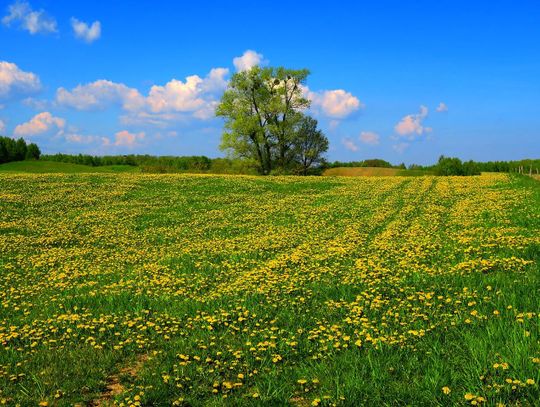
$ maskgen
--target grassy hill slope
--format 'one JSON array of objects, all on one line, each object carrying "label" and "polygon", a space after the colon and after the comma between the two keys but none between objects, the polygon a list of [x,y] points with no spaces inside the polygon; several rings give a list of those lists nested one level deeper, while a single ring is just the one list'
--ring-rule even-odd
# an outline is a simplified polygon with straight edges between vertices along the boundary
[{"label": "grassy hill slope", "polygon": [[123,165],[104,166],[96,167],[76,164],[48,161],[18,161],[2,164],[0,164],[0,172],[13,172],[36,173],[102,173],[135,172],[141,171],[138,167]]}]

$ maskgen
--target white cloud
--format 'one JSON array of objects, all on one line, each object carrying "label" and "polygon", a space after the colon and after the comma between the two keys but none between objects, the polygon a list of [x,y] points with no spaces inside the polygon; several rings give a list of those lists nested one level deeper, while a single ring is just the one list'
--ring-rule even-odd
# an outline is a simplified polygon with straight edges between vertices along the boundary
[{"label": "white cloud", "polygon": [[6,126],[4,121],[0,119],[0,133],[3,133],[5,131],[6,127]]},{"label": "white cloud", "polygon": [[351,139],[347,137],[343,139],[342,138],[342,143],[345,147],[347,150],[355,152],[358,151],[358,147],[355,142]]},{"label": "white cloud", "polygon": [[180,112],[190,112],[195,117],[201,119],[206,119],[214,116],[214,110],[218,102],[218,94],[224,91],[227,85],[225,77],[228,73],[228,69],[222,68],[214,68],[204,79],[196,75],[188,76],[183,83],[181,80],[173,79],[163,86],[152,86],[147,99],[147,103],[149,110],[153,113]]},{"label": "white cloud", "polygon": [[36,99],[31,97],[29,97],[22,100],[22,104],[33,109],[38,110],[46,110],[49,104],[47,100],[40,99]]},{"label": "white cloud", "polygon": [[94,141],[94,137],[92,136],[87,136],[75,133],[65,134],[65,139],[70,142],[75,143],[89,143]]},{"label": "white cloud", "polygon": [[136,89],[130,88],[121,83],[116,83],[106,80],[99,80],[85,85],[79,85],[71,91],[69,91],[62,87],[57,90],[56,95],[56,102],[60,105],[74,108],[78,110],[95,110],[102,109],[114,103],[120,103],[125,110],[137,110],[142,108],[145,102],[143,97]]},{"label": "white cloud", "polygon": [[64,135],[64,137],[68,142],[78,144],[93,144],[99,141],[101,144],[110,143],[109,139],[103,137],[88,135],[84,135],[77,133],[69,133]]},{"label": "white cloud", "polygon": [[318,92],[311,91],[307,86],[303,86],[303,92],[306,98],[310,100],[312,109],[329,117],[335,119],[343,119],[364,106],[357,97],[342,89],[318,91]]},{"label": "white cloud", "polygon": [[146,123],[155,125],[175,121],[179,121],[191,117],[204,120],[213,117],[215,108],[223,91],[227,86],[226,76],[230,72],[225,68],[213,68],[206,77],[202,78],[197,75],[188,76],[184,81],[173,79],[163,86],[157,85],[152,86],[147,97],[142,96],[139,91],[126,85],[105,80],[100,80],[84,85],[79,85],[70,91],[63,88],[58,89],[56,95],[56,104],[74,108],[80,110],[94,110],[103,109],[113,104],[119,104],[129,114],[122,116],[122,121],[127,124],[141,124]]},{"label": "white cloud", "polygon": [[123,130],[115,133],[115,140],[114,145],[118,146],[122,146],[133,147],[146,137],[144,132],[135,133],[131,133],[127,130]]},{"label": "white cloud", "polygon": [[341,122],[339,120],[333,119],[329,121],[328,125],[328,129],[332,131],[336,130],[339,126]]},{"label": "white cloud", "polygon": [[120,122],[125,125],[132,126],[144,126],[148,125],[165,128],[173,124],[190,121],[191,117],[185,114],[177,113],[155,113],[144,111],[138,111],[136,112],[128,112],[127,114],[120,116]]},{"label": "white cloud", "polygon": [[380,137],[377,133],[373,132],[366,131],[362,131],[359,138],[362,143],[370,145],[378,145],[380,141]]},{"label": "white cloud", "polygon": [[229,73],[229,68],[218,68],[220,67],[211,69],[209,73],[203,81],[202,90],[207,93],[211,93],[214,94],[223,92],[227,87],[229,81],[225,78]]},{"label": "white cloud", "polygon": [[447,106],[444,102],[440,102],[440,103],[436,109],[437,112],[446,112],[448,111],[448,107]]},{"label": "white cloud", "polygon": [[233,58],[233,63],[237,71],[239,72],[248,70],[255,66],[260,65],[264,63],[263,59],[263,55],[256,52],[252,50],[246,50],[242,56]]},{"label": "white cloud", "polygon": [[98,20],[94,22],[90,25],[73,17],[71,19],[71,24],[75,37],[84,41],[90,43],[100,38],[101,34],[101,24]]},{"label": "white cloud", "polygon": [[41,89],[41,84],[38,76],[33,73],[23,71],[15,64],[4,61],[0,61],[0,98],[6,98],[14,94],[26,94],[36,92]]},{"label": "white cloud", "polygon": [[36,115],[29,121],[25,123],[19,125],[15,127],[14,132],[15,136],[31,136],[44,133],[51,130],[55,128],[61,131],[65,126],[65,120],[61,118],[52,116],[50,112],[43,112]]},{"label": "white cloud", "polygon": [[432,129],[429,127],[424,127],[423,124],[424,119],[428,116],[428,107],[421,105],[419,114],[411,114],[406,116],[402,118],[400,122],[395,125],[394,129],[400,136],[404,136],[412,140],[417,136],[419,136],[425,133],[431,132]]},{"label": "white cloud", "polygon": [[[167,127],[174,123],[187,122],[194,119],[206,120],[214,117],[216,108],[223,93],[227,87],[229,71],[227,68],[213,68],[206,76],[192,75],[182,80],[174,78],[162,85],[158,84],[151,87],[147,94],[124,84],[102,79],[88,84],[80,84],[73,89],[57,88],[55,104],[81,110],[95,110],[104,109],[112,105],[121,106],[124,112],[120,117],[120,122],[127,126],[148,126]],[[303,86],[304,95],[310,99],[315,112],[330,119],[332,127],[336,128],[343,119],[362,107],[362,103],[349,92],[341,89],[314,92]],[[255,63],[263,63],[261,54],[248,50],[243,56],[233,59],[237,70],[247,69]]]},{"label": "white cloud", "polygon": [[401,154],[402,153],[408,148],[410,144],[406,142],[402,142],[400,143],[394,144],[392,147],[394,150]]},{"label": "white cloud", "polygon": [[22,1],[16,1],[8,7],[8,14],[2,18],[2,23],[7,26],[10,26],[13,22],[18,23],[21,28],[28,31],[32,34],[41,33],[52,33],[57,32],[57,23],[55,19],[47,15],[44,10],[34,11],[28,2]]}]

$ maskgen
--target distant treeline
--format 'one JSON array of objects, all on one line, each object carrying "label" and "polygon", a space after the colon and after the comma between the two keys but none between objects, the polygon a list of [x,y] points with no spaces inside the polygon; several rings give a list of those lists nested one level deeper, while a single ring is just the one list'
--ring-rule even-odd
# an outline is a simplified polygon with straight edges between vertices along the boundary
[{"label": "distant treeline", "polygon": [[140,155],[93,156],[80,154],[78,155],[56,154],[54,155],[43,155],[42,160],[86,165],[91,166],[124,165],[137,166],[144,172],[158,173],[177,172],[218,173],[229,174],[257,174],[257,164],[252,161],[244,159],[210,158],[203,156],[162,156]]},{"label": "distant treeline", "polygon": [[[86,165],[91,166],[122,165],[139,166],[143,172],[159,173],[176,172],[217,173],[228,174],[258,174],[258,162],[245,159],[211,158],[204,156],[167,156],[133,155],[100,156],[82,155],[56,154],[40,156],[42,160]],[[463,162],[458,158],[441,156],[436,165],[426,166],[413,164],[406,167],[405,164],[394,165],[387,161],[380,159],[369,159],[361,161],[343,162],[338,161],[330,162],[324,162],[317,168],[311,169],[310,174],[315,175],[320,174],[325,168],[348,167],[372,167],[422,170],[429,174],[446,175],[477,175],[483,172],[510,172],[537,173],[540,169],[540,159],[529,159],[514,161],[499,161],[477,162],[472,160]],[[15,151],[14,145],[19,145],[19,152],[17,157],[28,157],[27,153],[22,154],[24,140],[16,140],[5,138],[0,139],[9,140],[10,146],[10,151]],[[27,146],[27,151],[35,150],[33,146],[38,147],[34,144]],[[0,143],[0,155],[3,150]],[[37,149],[37,157],[39,157],[39,149]]]},{"label": "distant treeline", "polygon": [[361,161],[355,161],[345,162],[337,161],[326,163],[325,168],[350,167],[371,167],[386,168],[390,168],[407,169],[404,163],[397,165],[393,165],[389,162],[381,159],[368,159]]},{"label": "distant treeline", "polygon": [[[167,156],[133,155],[98,156],[86,155],[56,154],[52,155],[43,155],[42,160],[86,165],[91,166],[124,165],[139,166],[145,172],[173,172],[177,171],[188,172],[227,173],[236,174],[258,174],[257,162],[246,159],[210,158],[203,156]],[[330,162],[323,161],[319,167],[311,169],[310,174],[315,175],[320,174],[325,168],[346,167],[377,167],[406,169],[405,163],[396,166],[382,159],[368,159],[363,161],[343,162],[338,161]]]},{"label": "distant treeline", "polygon": [[341,162],[337,161],[331,162],[326,164],[326,168],[347,167],[375,167],[390,168],[416,170],[423,170],[430,173],[440,175],[477,175],[483,172],[519,172],[528,173],[532,170],[533,174],[540,170],[540,159],[528,159],[513,161],[498,161],[478,162],[470,160],[462,162],[459,158],[451,157],[441,156],[436,164],[428,166],[424,166],[416,164],[412,164],[407,167],[402,163],[398,165],[394,165],[387,161],[380,159],[370,159],[362,161]]},{"label": "distant treeline", "polygon": [[34,143],[27,144],[23,137],[16,140],[12,138],[0,136],[0,164],[15,161],[21,161],[27,159],[39,159],[41,153],[39,147]]},{"label": "distant treeline", "polygon": [[502,172],[527,173],[531,172],[536,173],[540,170],[540,159],[528,159],[513,161],[498,161],[478,162],[470,160],[463,162],[458,158],[441,156],[436,164],[432,166],[427,166],[411,165],[408,169],[425,170],[432,171],[438,175],[460,175],[465,176],[474,175],[478,175],[482,172]]}]

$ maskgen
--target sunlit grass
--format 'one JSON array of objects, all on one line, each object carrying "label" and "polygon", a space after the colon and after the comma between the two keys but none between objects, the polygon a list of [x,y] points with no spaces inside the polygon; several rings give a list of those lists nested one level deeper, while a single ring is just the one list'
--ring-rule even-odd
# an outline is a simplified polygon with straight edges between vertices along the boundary
[{"label": "sunlit grass", "polygon": [[0,402],[10,405],[70,405],[80,403],[138,405],[426,405],[477,404],[534,405],[540,398],[539,261],[540,253],[540,187],[536,180],[499,174],[476,177],[375,177],[357,178],[209,176],[126,174],[0,174]]},{"label": "sunlit grass", "polygon": [[0,164],[0,173],[4,172],[17,173],[101,173],[107,173],[140,172],[139,167],[124,165],[113,165],[96,167],[84,165],[59,162],[45,161],[41,160],[37,161],[33,160],[29,160],[25,161],[18,161],[2,164]]}]

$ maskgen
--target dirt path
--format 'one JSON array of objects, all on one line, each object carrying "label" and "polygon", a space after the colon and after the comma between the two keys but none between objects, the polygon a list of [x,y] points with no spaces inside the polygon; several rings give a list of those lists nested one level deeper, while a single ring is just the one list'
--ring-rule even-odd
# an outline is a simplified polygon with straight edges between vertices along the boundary
[{"label": "dirt path", "polygon": [[106,390],[95,400],[90,403],[90,406],[100,407],[109,406],[112,404],[112,400],[117,396],[121,394],[125,391],[125,387],[122,384],[120,378],[127,375],[133,378],[137,377],[139,372],[148,358],[148,355],[144,354],[145,355],[138,355],[134,363],[130,365],[122,367],[118,372],[107,379],[107,383]]}]

